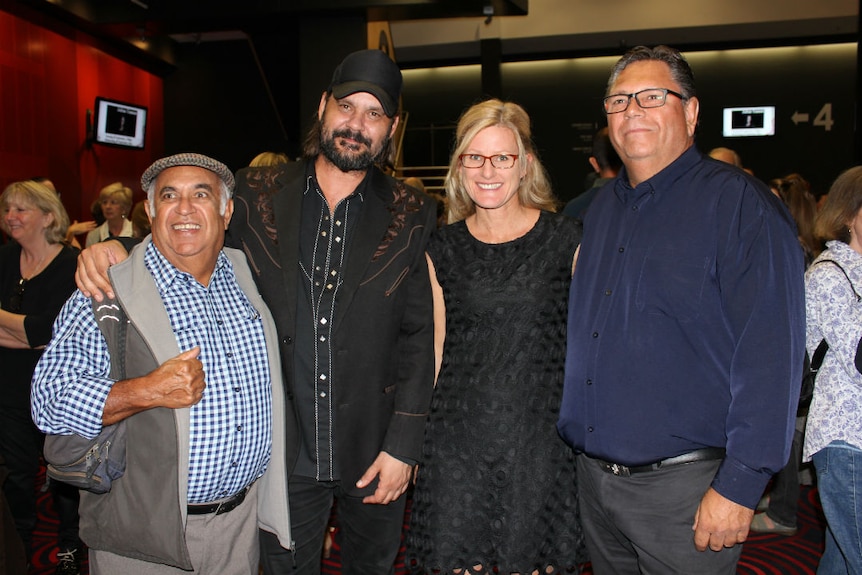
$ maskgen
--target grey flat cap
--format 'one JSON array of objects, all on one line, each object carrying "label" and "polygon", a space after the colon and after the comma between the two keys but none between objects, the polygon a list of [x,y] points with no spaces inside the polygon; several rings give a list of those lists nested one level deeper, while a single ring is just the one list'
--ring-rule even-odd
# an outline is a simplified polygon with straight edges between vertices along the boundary
[{"label": "grey flat cap", "polygon": [[182,153],[159,159],[146,169],[141,178],[141,183],[142,187],[145,192],[163,170],[170,168],[180,166],[192,166],[206,169],[216,174],[225,184],[232,194],[235,188],[235,180],[232,172],[226,165],[214,159],[204,155],[195,153]]}]

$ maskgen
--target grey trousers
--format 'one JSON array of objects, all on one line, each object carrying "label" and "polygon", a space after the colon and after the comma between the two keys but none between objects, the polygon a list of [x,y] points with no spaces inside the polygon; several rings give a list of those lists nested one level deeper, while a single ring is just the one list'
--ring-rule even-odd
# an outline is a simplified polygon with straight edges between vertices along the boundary
[{"label": "grey trousers", "polygon": [[166,565],[133,559],[105,551],[91,549],[89,553],[90,575],[189,575],[193,574],[208,575],[258,575],[259,551],[257,516],[257,485],[254,484],[242,504],[230,512],[219,515],[189,515],[186,528],[186,542],[195,571],[187,571]]},{"label": "grey trousers", "polygon": [[582,454],[577,456],[577,465],[582,524],[595,575],[693,575],[734,575],[742,545],[716,552],[708,550],[700,552],[695,549],[692,528],[696,511],[721,462],[717,460],[697,462],[627,477],[619,477],[602,470],[596,461]]}]

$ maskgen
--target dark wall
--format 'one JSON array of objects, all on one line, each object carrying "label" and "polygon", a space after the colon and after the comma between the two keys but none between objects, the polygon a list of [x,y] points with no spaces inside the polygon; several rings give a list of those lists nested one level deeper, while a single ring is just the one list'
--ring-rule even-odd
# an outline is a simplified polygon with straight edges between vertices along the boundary
[{"label": "dark wall", "polygon": [[[821,46],[694,53],[686,54],[695,74],[701,108],[697,144],[705,152],[719,145],[735,149],[755,175],[764,180],[798,172],[811,182],[815,194],[825,193],[837,174],[854,164],[856,49],[855,43]],[[503,97],[524,105],[533,120],[534,139],[561,200],[578,194],[590,169],[587,160],[592,133],[607,124],[600,104],[610,70],[617,56],[541,62],[506,63],[502,67]],[[439,165],[445,165],[449,158],[441,157],[451,149],[453,126],[461,111],[481,97],[480,66],[405,71],[404,106],[411,113],[405,145],[406,163],[423,165],[432,158]],[[721,128],[723,107],[771,105],[776,106],[776,134],[768,137],[723,138]],[[815,119],[828,103],[831,107],[832,126],[815,125]],[[794,124],[793,115],[808,113],[809,121]],[[435,134],[433,145],[428,136]],[[449,125],[448,131],[438,127]]]},{"label": "dark wall", "polygon": [[366,22],[358,18],[307,18],[281,22],[277,32],[258,34],[248,39],[181,45],[178,55],[178,69],[164,80],[166,152],[195,151],[211,155],[235,170],[246,166],[253,157],[263,151],[279,151],[295,157],[300,154],[303,137],[316,112],[321,93],[327,88],[333,69],[347,53],[366,47]]}]

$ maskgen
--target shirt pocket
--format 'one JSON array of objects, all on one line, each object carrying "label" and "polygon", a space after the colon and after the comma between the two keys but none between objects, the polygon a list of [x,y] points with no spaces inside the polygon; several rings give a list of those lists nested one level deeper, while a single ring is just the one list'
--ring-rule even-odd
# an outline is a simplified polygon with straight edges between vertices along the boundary
[{"label": "shirt pocket", "polygon": [[643,261],[637,287],[636,304],[638,311],[653,315],[660,315],[675,319],[680,322],[689,322],[697,318],[701,313],[703,296],[709,265],[709,258],[702,255],[686,253],[678,250],[661,249],[650,252]]}]

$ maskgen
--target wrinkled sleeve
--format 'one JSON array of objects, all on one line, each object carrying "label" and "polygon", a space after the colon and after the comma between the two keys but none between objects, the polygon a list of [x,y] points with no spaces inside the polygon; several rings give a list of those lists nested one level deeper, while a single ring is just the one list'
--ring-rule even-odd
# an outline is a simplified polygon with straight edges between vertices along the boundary
[{"label": "wrinkled sleeve", "polygon": [[33,420],[42,432],[62,435],[77,434],[87,438],[94,438],[101,430],[104,405],[113,382],[108,376],[110,369],[110,358],[106,342],[94,319],[91,301],[78,291],[63,306],[54,324],[54,335],[34,370],[31,393],[31,412]]},{"label": "wrinkled sleeve", "polygon": [[740,195],[737,205],[722,207],[729,212],[729,231],[722,257],[718,261],[722,298],[729,329],[735,342],[730,369],[730,404],[726,418],[727,454],[712,484],[721,495],[753,510],[772,475],[784,467],[789,455],[801,382],[805,335],[804,269],[803,255],[792,223],[782,207],[770,205],[768,199],[752,189]]}]

